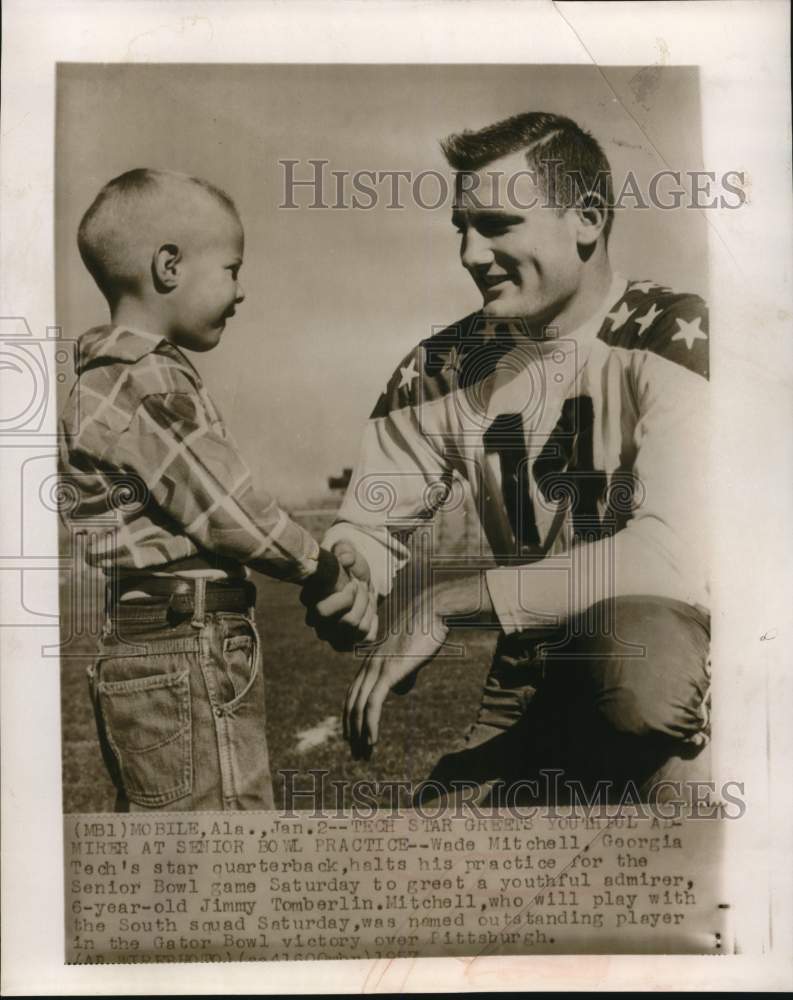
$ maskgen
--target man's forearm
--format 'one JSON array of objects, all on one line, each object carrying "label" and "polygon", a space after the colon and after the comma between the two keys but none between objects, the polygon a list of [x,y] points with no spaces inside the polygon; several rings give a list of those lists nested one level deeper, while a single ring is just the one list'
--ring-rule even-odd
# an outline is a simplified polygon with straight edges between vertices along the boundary
[{"label": "man's forearm", "polygon": [[508,632],[551,627],[602,601],[624,596],[650,595],[674,599],[694,605],[707,605],[702,566],[696,565],[670,528],[658,520],[648,518],[643,522],[639,520],[616,534],[600,540],[575,546],[566,554],[547,558],[527,566],[501,567],[487,571],[488,590],[502,627]]},{"label": "man's forearm", "polygon": [[430,599],[434,601],[433,610],[448,624],[453,625],[464,620],[465,624],[485,627],[498,624],[498,620],[487,584],[484,571],[478,571],[471,574],[461,575],[438,584],[430,591]]}]

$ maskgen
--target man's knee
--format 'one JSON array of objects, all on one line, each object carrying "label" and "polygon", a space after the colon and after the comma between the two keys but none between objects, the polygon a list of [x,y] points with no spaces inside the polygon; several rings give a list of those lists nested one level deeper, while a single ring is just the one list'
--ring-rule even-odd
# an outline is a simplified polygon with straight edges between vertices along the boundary
[{"label": "man's knee", "polygon": [[669,699],[653,697],[641,683],[637,683],[635,678],[628,677],[618,685],[610,688],[600,694],[595,703],[598,716],[614,732],[625,735],[638,736],[647,736],[653,734],[673,735],[675,730],[681,728],[675,704]]},{"label": "man's knee", "polygon": [[617,598],[605,608],[595,606],[587,611],[588,630],[577,622],[581,635],[570,634],[566,653],[573,656],[582,683],[588,688],[586,700],[593,704],[598,718],[614,732],[635,736],[661,735],[686,739],[702,729],[704,718],[703,702],[708,688],[707,658],[709,642],[707,618],[683,603],[649,598]]}]

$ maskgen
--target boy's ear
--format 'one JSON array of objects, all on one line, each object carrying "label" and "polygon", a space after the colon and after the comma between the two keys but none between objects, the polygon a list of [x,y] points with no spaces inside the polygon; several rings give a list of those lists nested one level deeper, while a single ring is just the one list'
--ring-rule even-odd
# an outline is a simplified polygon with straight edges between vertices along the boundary
[{"label": "boy's ear", "polygon": [[152,261],[152,273],[156,287],[160,291],[167,292],[177,287],[180,277],[182,255],[178,245],[171,243],[161,245],[155,252]]}]

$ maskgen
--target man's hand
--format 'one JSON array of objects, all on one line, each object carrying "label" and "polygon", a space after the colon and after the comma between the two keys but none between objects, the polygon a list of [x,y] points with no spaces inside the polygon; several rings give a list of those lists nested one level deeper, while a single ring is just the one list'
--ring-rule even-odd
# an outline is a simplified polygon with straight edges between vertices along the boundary
[{"label": "man's hand", "polygon": [[403,691],[412,687],[417,672],[433,658],[443,645],[448,631],[444,625],[438,624],[434,633],[390,634],[378,648],[368,655],[348,689],[343,715],[344,735],[348,741],[354,759],[369,759],[379,736],[379,724],[383,703],[391,689],[398,689],[403,681]]},{"label": "man's hand", "polygon": [[370,571],[367,561],[350,542],[343,540],[334,545],[332,551],[339,563],[340,571],[336,588],[330,595],[317,593],[308,581],[301,593],[301,600],[307,608],[306,623],[314,628],[319,638],[327,642],[335,649],[341,651],[351,650],[356,644],[372,640],[376,637],[378,628],[376,595],[370,583]]},{"label": "man's hand", "polygon": [[393,600],[389,602],[388,635],[366,658],[348,690],[343,714],[344,734],[349,743],[353,757],[368,759],[378,739],[380,718],[384,701],[391,689],[403,694],[412,688],[419,670],[433,659],[445,642],[449,628],[447,620],[452,617],[465,617],[469,624],[490,624],[493,620],[493,609],[484,579],[479,573],[447,582],[421,592],[415,600],[402,609],[396,608]]}]

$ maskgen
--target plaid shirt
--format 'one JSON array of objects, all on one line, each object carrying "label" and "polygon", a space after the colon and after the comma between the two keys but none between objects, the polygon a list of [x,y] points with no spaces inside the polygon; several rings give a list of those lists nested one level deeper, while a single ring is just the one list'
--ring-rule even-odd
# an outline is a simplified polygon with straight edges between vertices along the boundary
[{"label": "plaid shirt", "polygon": [[177,348],[163,338],[127,328],[105,326],[92,329],[80,337],[76,380],[62,418],[61,452],[62,498],[72,525],[84,528],[87,562],[109,573],[115,569],[127,574],[221,570],[230,575],[241,574],[241,563],[280,579],[301,581],[318,569],[319,544],[286,514],[272,497],[253,488],[250,472],[194,368]]}]

